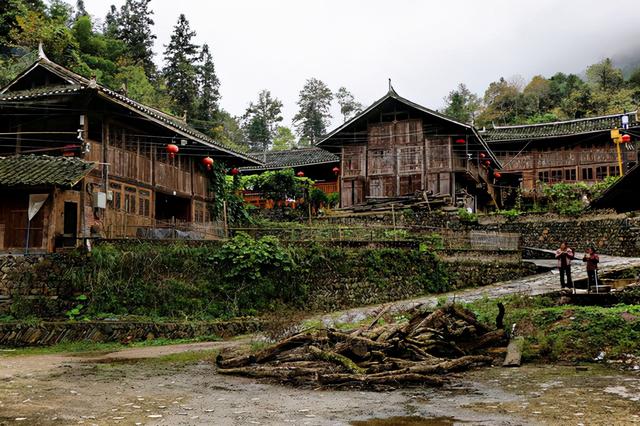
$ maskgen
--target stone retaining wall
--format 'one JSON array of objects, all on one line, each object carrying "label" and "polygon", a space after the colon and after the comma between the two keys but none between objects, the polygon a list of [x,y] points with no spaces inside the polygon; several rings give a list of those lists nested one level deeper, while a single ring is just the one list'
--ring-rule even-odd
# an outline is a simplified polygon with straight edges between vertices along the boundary
[{"label": "stone retaining wall", "polygon": [[[383,284],[360,279],[356,280],[348,277],[318,280],[314,286],[310,309],[317,311],[331,311],[419,297],[425,294],[422,283],[398,277]],[[506,261],[488,257],[483,259],[451,258],[442,262],[443,272],[452,290],[489,285],[498,282],[519,278],[536,273],[535,265],[518,261]]]},{"label": "stone retaining wall", "polygon": [[140,341],[157,338],[176,339],[185,339],[208,336],[228,337],[256,332],[261,329],[262,322],[256,319],[240,319],[232,321],[207,322],[171,323],[112,321],[51,322],[43,322],[35,324],[16,322],[0,323],[0,346],[14,347],[31,346],[45,346],[74,341],[109,342]]},{"label": "stone retaining wall", "polygon": [[[444,228],[455,231],[466,232],[470,230],[476,230],[493,232],[516,233],[521,234],[521,246],[549,249],[556,249],[562,240],[567,242],[581,252],[589,245],[593,244],[600,253],[619,256],[640,257],[640,218],[632,214],[621,214],[605,211],[592,212],[578,216],[565,216],[554,214],[527,213],[514,217],[499,215],[478,216],[478,223],[469,223],[461,221],[456,212],[451,213],[422,211],[418,212],[402,211],[395,214],[397,226],[415,227],[414,232],[429,232],[429,228]],[[367,214],[324,218],[325,223],[337,225],[356,226],[391,226],[393,222],[392,213],[371,213]]]}]

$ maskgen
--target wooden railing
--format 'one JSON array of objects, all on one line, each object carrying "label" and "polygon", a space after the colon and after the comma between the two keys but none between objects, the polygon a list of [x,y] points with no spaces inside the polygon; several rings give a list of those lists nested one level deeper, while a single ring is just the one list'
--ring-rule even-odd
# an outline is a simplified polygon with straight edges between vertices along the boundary
[{"label": "wooden railing", "polygon": [[327,194],[339,192],[339,185],[337,181],[333,181],[335,182],[316,182],[313,186],[321,190]]},{"label": "wooden railing", "polygon": [[133,178],[141,182],[151,184],[151,175],[152,161],[147,157],[139,155],[135,152],[109,146],[108,151],[109,174],[115,176],[129,178]]},{"label": "wooden railing", "polygon": [[191,193],[191,174],[187,171],[180,170],[176,167],[157,161],[155,163],[155,181],[156,185],[169,189],[178,191],[182,193]]}]

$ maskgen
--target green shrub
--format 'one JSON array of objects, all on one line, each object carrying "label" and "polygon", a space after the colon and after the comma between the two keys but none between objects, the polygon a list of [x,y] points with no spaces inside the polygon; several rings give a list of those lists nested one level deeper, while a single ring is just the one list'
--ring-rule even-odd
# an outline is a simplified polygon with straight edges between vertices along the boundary
[{"label": "green shrub", "polygon": [[459,209],[458,210],[458,216],[461,222],[468,223],[476,223],[478,222],[478,218],[477,214],[468,212],[465,208],[461,208]]}]

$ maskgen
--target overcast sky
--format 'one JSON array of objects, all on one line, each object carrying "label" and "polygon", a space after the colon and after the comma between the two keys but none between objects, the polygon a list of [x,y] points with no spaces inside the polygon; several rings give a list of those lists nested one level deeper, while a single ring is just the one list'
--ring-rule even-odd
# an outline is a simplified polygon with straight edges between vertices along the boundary
[{"label": "overcast sky", "polygon": [[[222,107],[235,115],[242,114],[261,89],[268,89],[284,103],[285,125],[291,125],[291,117],[296,113],[298,93],[308,77],[321,78],[334,92],[341,86],[347,87],[362,104],[368,105],[386,93],[388,77],[400,95],[430,108],[442,108],[444,96],[460,82],[466,83],[471,90],[481,95],[489,83],[499,78],[520,75],[527,80],[537,74],[548,76],[557,71],[580,73],[588,65],[605,57],[623,54],[640,46],[640,28],[637,24],[640,8],[639,0],[530,0],[455,0],[435,1],[403,0],[153,0],[150,7],[154,10],[157,62],[162,64],[162,53],[180,13],[184,13],[197,33],[196,42],[210,44],[221,85]],[[119,7],[125,0],[84,0],[89,13],[102,20],[113,3]],[[336,106],[333,125],[342,122]]]}]

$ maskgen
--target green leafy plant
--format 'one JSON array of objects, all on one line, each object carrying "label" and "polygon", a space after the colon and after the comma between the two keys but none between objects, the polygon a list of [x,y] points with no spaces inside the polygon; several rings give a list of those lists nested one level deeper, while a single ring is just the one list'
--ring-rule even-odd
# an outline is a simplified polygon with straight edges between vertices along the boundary
[{"label": "green leafy plant", "polygon": [[281,245],[278,239],[273,236],[265,236],[256,240],[245,233],[240,233],[223,245],[214,255],[211,260],[223,271],[222,292],[230,303],[231,313],[235,315],[247,309],[260,309],[269,305],[275,300],[290,300],[300,295],[302,287],[298,285],[296,280],[284,280],[294,269],[296,264],[290,250]]},{"label": "green leafy plant", "polygon": [[228,176],[226,166],[220,162],[215,162],[210,171],[206,171],[208,178],[208,191],[214,195],[213,202],[210,208],[211,217],[215,220],[222,220],[224,213],[224,206],[226,202],[227,214],[227,220],[230,225],[240,225],[251,221],[251,216],[241,195],[241,180],[240,175]]},{"label": "green leafy plant", "polygon": [[468,223],[476,223],[478,222],[478,218],[477,214],[468,212],[465,208],[461,208],[459,209],[458,210],[458,216],[461,222]]},{"label": "green leafy plant", "polygon": [[327,203],[329,207],[333,208],[337,207],[340,203],[340,193],[338,192],[332,192],[334,193],[327,194]]},{"label": "green leafy plant", "polygon": [[77,303],[74,307],[66,311],[65,314],[69,320],[75,320],[79,318],[85,308],[86,302],[88,299],[86,295],[83,294],[76,296],[75,301],[82,303]]}]

